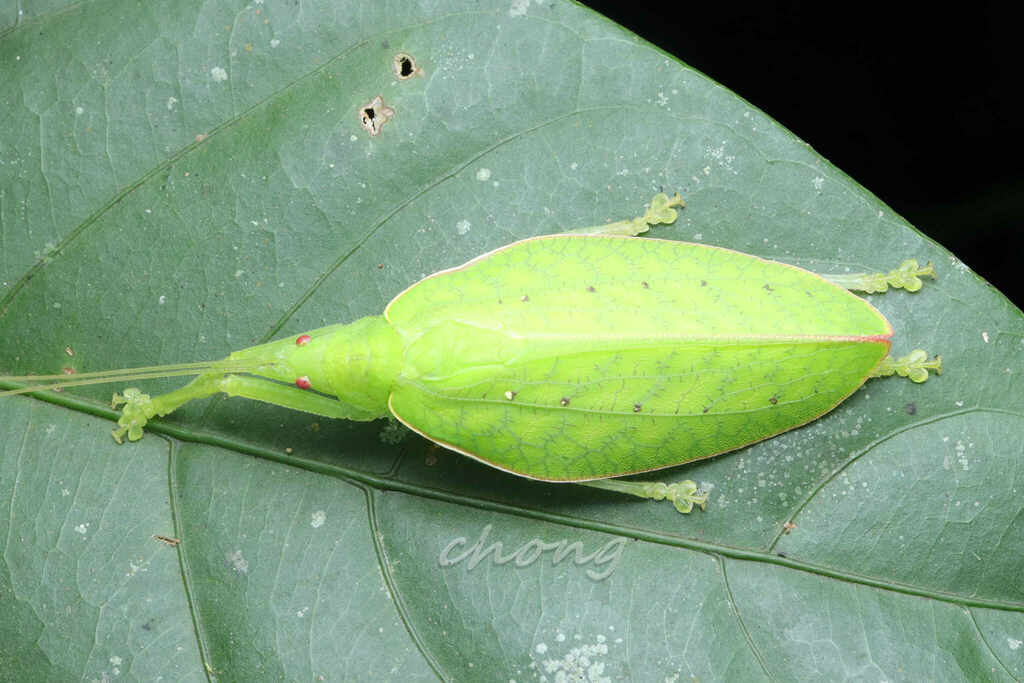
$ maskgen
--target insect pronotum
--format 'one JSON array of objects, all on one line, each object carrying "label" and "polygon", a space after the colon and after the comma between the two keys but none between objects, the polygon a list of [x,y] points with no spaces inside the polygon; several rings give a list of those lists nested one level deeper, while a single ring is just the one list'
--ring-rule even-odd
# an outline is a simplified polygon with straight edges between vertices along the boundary
[{"label": "insect pronotum", "polygon": [[36,382],[0,396],[65,386],[195,374],[195,380],[177,390],[153,398],[132,387],[114,396],[114,406],[124,405],[114,439],[139,440],[147,421],[171,412],[188,401],[223,392],[332,418],[371,420],[391,415],[430,441],[516,475],[555,482],[575,482],[647,498],[671,500],[681,513],[706,504],[706,496],[692,480],[666,484],[613,479],[721,454],[798,427],[832,410],[869,378],[897,374],[921,383],[942,366],[919,349],[897,360],[889,355],[892,327],[874,307],[847,290],[881,292],[892,286],[915,292],[934,271],[909,260],[890,273],[826,276],[730,250],[701,244],[635,237],[654,225],[673,223],[683,200],[658,193],[643,216],[602,226],[518,241],[421,280],[396,296],[381,314],[236,351],[223,360],[79,374],[70,382],[63,376],[0,376],[3,382]]}]

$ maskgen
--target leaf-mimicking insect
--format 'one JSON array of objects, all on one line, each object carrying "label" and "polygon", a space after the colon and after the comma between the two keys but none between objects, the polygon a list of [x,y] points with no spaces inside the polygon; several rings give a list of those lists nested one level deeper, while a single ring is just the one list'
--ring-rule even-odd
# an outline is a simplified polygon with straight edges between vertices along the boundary
[{"label": "leaf-mimicking insect", "polygon": [[391,415],[428,440],[513,474],[553,482],[577,482],[648,498],[669,499],[684,513],[707,499],[694,482],[660,483],[621,481],[615,477],[664,468],[724,453],[803,425],[833,409],[871,377],[898,374],[920,383],[942,366],[919,349],[897,360],[889,355],[892,327],[874,307],[848,290],[880,292],[891,286],[916,291],[933,270],[908,260],[891,273],[826,276],[727,249],[699,244],[636,237],[653,225],[672,223],[683,200],[658,194],[642,217],[598,227],[522,240],[421,280],[396,296],[381,314],[237,351],[221,361],[82,374],[68,382],[63,376],[0,377],[4,381],[54,382],[5,392],[0,395],[85,383],[196,374],[196,378],[180,389],[153,398],[132,387],[114,396],[114,405],[125,405],[113,438],[138,440],[148,420],[168,414],[187,401],[223,392],[332,418],[371,420]]}]

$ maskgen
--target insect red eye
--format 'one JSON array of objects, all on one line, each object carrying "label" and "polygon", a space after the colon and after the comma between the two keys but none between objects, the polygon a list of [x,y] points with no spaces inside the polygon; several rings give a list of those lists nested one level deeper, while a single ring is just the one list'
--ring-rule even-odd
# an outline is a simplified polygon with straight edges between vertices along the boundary
[{"label": "insect red eye", "polygon": [[296,345],[301,347],[309,344],[311,340],[311,336],[307,334],[303,334],[296,338]]},{"label": "insect red eye", "polygon": [[307,389],[311,388],[311,382],[308,376],[300,376],[295,381],[296,386],[302,389]]}]

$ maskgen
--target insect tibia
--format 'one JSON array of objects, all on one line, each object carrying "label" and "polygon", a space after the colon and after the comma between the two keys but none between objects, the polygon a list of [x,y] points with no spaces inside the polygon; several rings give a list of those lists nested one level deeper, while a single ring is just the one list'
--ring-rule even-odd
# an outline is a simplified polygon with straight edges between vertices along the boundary
[{"label": "insect tibia", "polygon": [[895,374],[907,378],[916,383],[925,382],[929,376],[929,369],[937,375],[941,375],[941,356],[937,356],[929,362],[927,352],[917,348],[905,356],[898,358],[887,356],[873,372],[871,377],[883,377]]},{"label": "insect tibia", "polygon": [[232,375],[204,374],[182,387],[154,398],[136,388],[126,388],[122,394],[115,393],[111,404],[113,408],[125,405],[118,421],[118,428],[112,431],[113,438],[120,444],[126,435],[129,441],[138,441],[143,433],[143,428],[151,418],[166,415],[189,401],[209,396],[223,390],[222,383]]},{"label": "insect tibia", "polygon": [[626,481],[618,479],[606,479],[579,483],[587,486],[655,500],[669,500],[680,513],[689,514],[695,505],[705,510],[708,494],[700,490],[695,482],[691,480],[685,480],[669,484],[661,482],[642,482]]},{"label": "insect tibia", "polygon": [[685,203],[678,193],[670,198],[664,193],[660,193],[654,196],[649,206],[643,215],[632,219],[615,222],[599,226],[588,227],[570,231],[575,234],[608,235],[634,236],[647,232],[650,226],[662,224],[670,224],[676,220],[678,213],[675,209],[684,207]]},{"label": "insect tibia", "polygon": [[827,274],[822,277],[846,289],[867,293],[885,293],[889,287],[904,289],[909,292],[915,292],[921,289],[923,285],[922,277],[937,278],[931,262],[921,268],[915,259],[909,259],[902,262],[898,268],[886,273]]}]

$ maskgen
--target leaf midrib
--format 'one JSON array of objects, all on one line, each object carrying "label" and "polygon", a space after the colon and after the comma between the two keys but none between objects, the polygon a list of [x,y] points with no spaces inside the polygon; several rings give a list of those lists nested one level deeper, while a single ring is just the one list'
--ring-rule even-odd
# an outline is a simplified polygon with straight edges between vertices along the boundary
[{"label": "leaf midrib", "polygon": [[[368,473],[318,461],[305,459],[213,433],[180,427],[166,422],[156,421],[147,424],[147,431],[174,440],[211,446],[336,478],[351,484],[369,486],[378,490],[393,491],[487,511],[624,537],[734,559],[771,564],[846,582],[968,607],[977,607],[1024,613],[1024,602],[969,597],[920,587],[780,556],[771,551],[782,535],[776,536],[764,550],[751,550],[671,535],[665,533],[585,519],[478,498],[406,482],[383,475]],[[1019,412],[977,406],[929,417],[882,436],[851,455],[847,462],[828,476],[828,481],[875,446],[901,432],[943,419],[976,412],[988,412],[1023,417]],[[117,419],[118,413],[108,407],[70,395],[42,391],[17,400],[35,399],[113,421]],[[813,498],[813,493],[794,508],[793,516]]]}]

